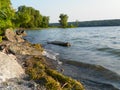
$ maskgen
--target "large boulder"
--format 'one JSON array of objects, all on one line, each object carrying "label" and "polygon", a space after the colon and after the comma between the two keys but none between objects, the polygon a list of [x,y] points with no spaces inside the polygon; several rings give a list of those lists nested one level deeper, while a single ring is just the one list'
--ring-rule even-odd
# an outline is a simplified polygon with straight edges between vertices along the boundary
[{"label": "large boulder", "polygon": [[0,52],[0,83],[2,83],[2,82],[7,80],[8,79],[21,77],[24,73],[24,71],[21,66],[21,64],[20,66],[16,60],[16,57],[14,55],[10,54],[8,55],[2,52]]}]

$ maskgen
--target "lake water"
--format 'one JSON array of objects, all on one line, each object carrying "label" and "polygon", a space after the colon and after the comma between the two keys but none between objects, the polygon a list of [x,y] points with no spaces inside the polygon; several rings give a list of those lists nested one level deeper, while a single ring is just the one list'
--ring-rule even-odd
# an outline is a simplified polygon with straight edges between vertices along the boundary
[{"label": "lake water", "polygon": [[[104,85],[104,88],[98,90],[117,90],[112,87],[114,87],[120,89],[120,27],[83,27],[81,28],[62,29],[58,28],[41,30],[30,30],[26,31],[28,35],[26,38],[28,40],[33,43],[39,43],[43,44],[44,48],[46,48],[46,50],[54,52],[59,53],[58,58],[59,56],[59,60],[66,63],[66,65],[62,67],[69,72],[66,73],[64,73],[77,79],[84,79],[83,82],[84,83],[85,83],[84,80],[89,80],[89,82],[96,82],[97,86],[99,84],[97,83],[102,84],[98,86],[102,88]],[[69,42],[71,43],[71,47],[64,47],[55,45],[47,44],[47,41],[60,41]],[[108,87],[107,86],[112,89],[104,89]],[[90,90],[96,90],[94,89],[87,89]]]}]

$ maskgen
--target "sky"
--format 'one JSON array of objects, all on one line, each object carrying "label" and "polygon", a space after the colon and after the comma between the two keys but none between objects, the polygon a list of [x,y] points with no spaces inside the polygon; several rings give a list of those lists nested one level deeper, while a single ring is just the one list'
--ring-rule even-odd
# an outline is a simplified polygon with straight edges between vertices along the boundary
[{"label": "sky", "polygon": [[50,18],[50,22],[53,23],[58,22],[59,18],[59,16],[61,13],[66,14],[69,16],[68,20],[69,22],[74,21],[87,21],[96,20],[113,19],[120,19],[120,0],[11,0],[11,1],[13,8],[17,10],[18,7],[22,5],[24,5],[32,7],[38,10],[39,10],[42,15],[49,16]]}]

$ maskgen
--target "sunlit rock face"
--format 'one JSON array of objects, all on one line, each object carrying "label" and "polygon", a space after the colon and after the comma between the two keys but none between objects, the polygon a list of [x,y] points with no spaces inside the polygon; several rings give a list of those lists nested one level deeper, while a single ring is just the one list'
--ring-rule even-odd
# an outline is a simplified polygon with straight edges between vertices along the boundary
[{"label": "sunlit rock face", "polygon": [[16,60],[16,57],[14,55],[10,54],[8,55],[2,52],[0,52],[0,83],[7,80],[12,78],[16,78],[22,76],[24,74],[24,70],[22,68],[18,63]]}]

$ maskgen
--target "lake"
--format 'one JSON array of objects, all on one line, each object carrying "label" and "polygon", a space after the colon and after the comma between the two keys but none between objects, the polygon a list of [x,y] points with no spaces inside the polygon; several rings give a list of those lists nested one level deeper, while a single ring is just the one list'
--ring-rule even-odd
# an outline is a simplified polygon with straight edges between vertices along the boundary
[{"label": "lake", "polygon": [[[49,53],[58,57],[59,61],[66,63],[61,67],[63,68],[67,71],[63,74],[65,74],[79,80],[82,80],[84,84],[85,82],[86,84],[86,88],[92,87],[92,85],[94,86],[93,81],[97,87],[98,84],[99,89],[97,90],[108,90],[107,88],[111,88],[109,90],[119,90],[120,88],[120,27],[81,27],[79,28],[70,28],[64,29],[58,28],[39,30],[28,30],[26,31],[28,35],[27,37],[24,37],[28,40],[33,43],[41,43],[48,52]],[[58,41],[69,42],[71,43],[71,47],[65,47],[49,44],[46,43],[49,41]],[[94,89],[89,89],[92,90],[96,90]]]}]

